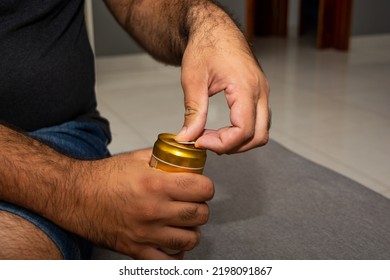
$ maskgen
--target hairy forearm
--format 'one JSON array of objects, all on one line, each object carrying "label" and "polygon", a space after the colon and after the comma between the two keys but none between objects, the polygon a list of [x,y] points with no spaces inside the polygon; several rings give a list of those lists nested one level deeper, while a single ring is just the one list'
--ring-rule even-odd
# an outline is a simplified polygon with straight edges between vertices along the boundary
[{"label": "hairy forearm", "polygon": [[189,40],[195,40],[201,42],[200,50],[208,44],[215,44],[214,40],[224,32],[233,38],[238,36],[240,40],[244,39],[240,31],[228,15],[220,8],[211,1],[205,0],[106,0],[106,3],[118,21],[138,42],[142,46],[152,55],[157,59],[169,64],[180,65],[184,52]]},{"label": "hairy forearm", "polygon": [[70,223],[70,217],[75,209],[75,201],[79,194],[75,193],[78,175],[82,170],[76,170],[81,167],[76,160],[65,156],[38,141],[4,126],[0,124],[0,200],[7,201],[31,210],[65,227],[73,227]]}]

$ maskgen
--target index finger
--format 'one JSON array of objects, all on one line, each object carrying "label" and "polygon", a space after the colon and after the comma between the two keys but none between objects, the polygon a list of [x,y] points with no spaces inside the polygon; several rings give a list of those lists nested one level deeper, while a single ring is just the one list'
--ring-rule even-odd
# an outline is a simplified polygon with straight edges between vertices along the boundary
[{"label": "index finger", "polygon": [[204,202],[212,199],[214,195],[214,187],[213,183],[210,178],[199,174],[189,173],[169,173],[164,171],[158,170],[161,172],[165,172],[167,177],[169,175],[169,182],[166,186],[166,192],[169,197],[173,200],[189,202]]}]

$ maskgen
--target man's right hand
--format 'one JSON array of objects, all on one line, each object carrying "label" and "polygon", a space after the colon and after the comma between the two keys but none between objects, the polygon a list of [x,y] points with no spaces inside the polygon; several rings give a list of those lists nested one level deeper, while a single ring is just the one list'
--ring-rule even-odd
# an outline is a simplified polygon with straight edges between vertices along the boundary
[{"label": "man's right hand", "polygon": [[214,196],[214,187],[210,179],[202,175],[187,173],[169,173],[151,168],[149,162],[151,155],[151,149],[118,155],[107,159],[90,162],[82,161],[84,173],[79,175],[80,197],[86,198],[78,206],[73,213],[79,222],[78,233],[94,242],[125,254],[137,259],[164,259],[183,258],[183,253],[172,256],[163,252],[158,248],[167,248],[184,252],[192,249],[198,244],[200,237],[199,226],[208,222],[209,210],[206,202]]}]

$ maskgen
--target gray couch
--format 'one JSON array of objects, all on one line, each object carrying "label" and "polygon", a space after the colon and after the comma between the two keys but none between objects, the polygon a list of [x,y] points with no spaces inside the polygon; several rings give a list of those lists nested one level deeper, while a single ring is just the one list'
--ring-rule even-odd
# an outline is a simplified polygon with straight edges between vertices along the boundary
[{"label": "gray couch", "polygon": [[[202,227],[202,239],[198,247],[186,254],[186,259],[390,259],[390,200],[347,178],[303,158],[286,149],[273,140],[265,147],[241,154],[226,156],[218,156],[209,152],[205,172],[205,174],[213,179],[216,189],[215,197],[209,204],[211,211],[209,223]],[[103,249],[96,248],[93,255],[94,259],[128,259],[128,257]]]}]

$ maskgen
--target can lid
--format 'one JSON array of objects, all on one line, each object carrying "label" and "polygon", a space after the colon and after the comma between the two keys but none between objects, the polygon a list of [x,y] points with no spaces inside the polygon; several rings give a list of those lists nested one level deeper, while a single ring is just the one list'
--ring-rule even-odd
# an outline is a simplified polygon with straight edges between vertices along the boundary
[{"label": "can lid", "polygon": [[204,149],[196,148],[193,143],[187,144],[179,143],[176,141],[174,139],[176,135],[167,133],[162,133],[158,135],[158,138],[154,145],[153,150],[153,155],[159,159],[179,166],[194,168],[199,168],[204,167],[207,155],[206,150]]}]

